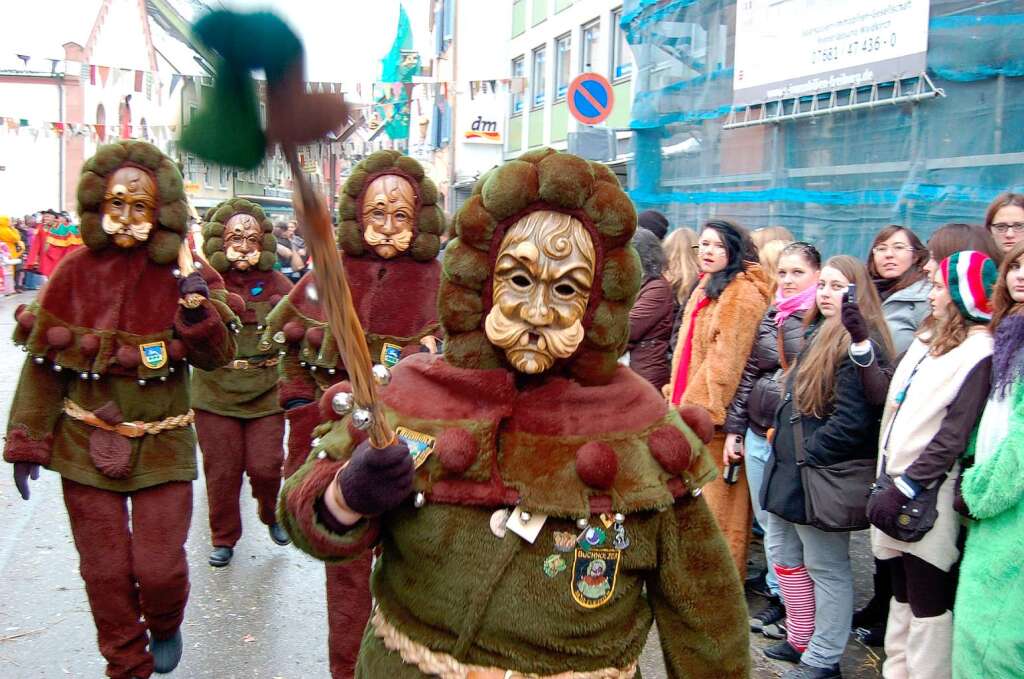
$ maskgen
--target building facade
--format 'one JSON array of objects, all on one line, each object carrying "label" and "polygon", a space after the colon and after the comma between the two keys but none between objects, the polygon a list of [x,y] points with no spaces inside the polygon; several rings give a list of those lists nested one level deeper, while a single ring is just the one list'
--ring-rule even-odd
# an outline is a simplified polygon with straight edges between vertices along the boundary
[{"label": "building facade", "polygon": [[506,106],[507,138],[504,149],[505,158],[511,158],[529,149],[547,146],[560,150],[577,150],[576,145],[570,143],[571,136],[585,128],[570,115],[567,99],[568,88],[573,79],[582,73],[595,72],[606,77],[613,86],[614,104],[610,115],[597,129],[604,130],[609,138],[606,152],[595,158],[606,162],[625,180],[626,163],[631,156],[630,112],[633,94],[634,64],[632,51],[620,26],[623,8],[621,0],[513,0],[505,9],[511,13],[511,35],[505,72],[512,78],[525,78],[525,88],[513,89]]}]

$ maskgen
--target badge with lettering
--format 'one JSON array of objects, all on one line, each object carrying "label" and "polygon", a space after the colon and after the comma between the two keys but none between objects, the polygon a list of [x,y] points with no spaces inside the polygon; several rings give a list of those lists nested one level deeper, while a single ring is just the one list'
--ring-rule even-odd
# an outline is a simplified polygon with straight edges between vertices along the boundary
[{"label": "badge with lettering", "polygon": [[168,356],[165,341],[152,342],[140,344],[139,349],[142,363],[148,368],[156,370],[163,367],[167,362]]},{"label": "badge with lettering", "polygon": [[395,431],[396,436],[406,444],[414,461],[415,468],[419,468],[433,452],[436,442],[435,438],[426,434],[403,427],[399,426]]},{"label": "badge with lettering", "polygon": [[390,343],[384,343],[380,355],[380,363],[390,368],[397,364],[401,357],[401,347],[398,345]]},{"label": "badge with lettering", "polygon": [[571,586],[572,597],[580,606],[590,609],[599,607],[607,603],[612,597],[615,589],[621,554],[618,550],[599,549],[591,550],[575,549]]},{"label": "badge with lettering", "polygon": [[544,562],[543,569],[546,575],[552,578],[556,576],[567,569],[567,565],[564,558],[559,554],[552,554],[547,557]]}]

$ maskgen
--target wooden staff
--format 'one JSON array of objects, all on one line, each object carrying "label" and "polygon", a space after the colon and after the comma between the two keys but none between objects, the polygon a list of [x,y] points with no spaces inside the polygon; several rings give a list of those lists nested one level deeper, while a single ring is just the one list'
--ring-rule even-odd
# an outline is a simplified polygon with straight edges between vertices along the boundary
[{"label": "wooden staff", "polygon": [[317,287],[330,331],[338,346],[340,356],[346,368],[357,408],[367,409],[372,416],[368,432],[371,445],[375,448],[383,448],[394,442],[395,436],[387,422],[379,403],[372,371],[372,360],[345,275],[342,260],[335,245],[332,224],[323,199],[312,189],[301,167],[295,146],[281,144],[291,168],[297,190],[293,195],[293,202],[299,222],[304,225],[305,242],[313,262]]}]

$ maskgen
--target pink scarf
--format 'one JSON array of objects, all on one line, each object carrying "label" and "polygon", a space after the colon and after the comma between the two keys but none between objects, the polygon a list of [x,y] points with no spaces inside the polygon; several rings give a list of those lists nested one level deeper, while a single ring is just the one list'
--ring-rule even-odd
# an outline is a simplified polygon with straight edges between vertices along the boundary
[{"label": "pink scarf", "polygon": [[777,289],[775,299],[775,305],[777,312],[774,320],[777,327],[781,327],[787,318],[799,311],[806,311],[815,303],[816,293],[816,285],[811,285],[806,289],[796,294],[789,297],[783,297],[781,288]]}]

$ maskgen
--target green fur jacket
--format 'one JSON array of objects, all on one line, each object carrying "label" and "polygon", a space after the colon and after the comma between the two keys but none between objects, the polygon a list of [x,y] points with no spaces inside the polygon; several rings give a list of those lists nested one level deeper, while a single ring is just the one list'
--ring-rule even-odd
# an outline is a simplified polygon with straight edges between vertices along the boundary
[{"label": "green fur jacket", "polygon": [[99,411],[115,421],[153,423],[188,413],[190,406],[188,365],[211,370],[227,363],[235,353],[235,342],[226,322],[235,318],[211,285],[211,299],[203,302],[204,317],[189,324],[179,304],[178,283],[169,264],[154,264],[143,247],[132,251],[80,249],[64,259],[35,303],[17,310],[14,341],[28,353],[11,407],[4,451],[5,461],[37,463],[79,483],[116,492],[128,492],[171,481],[196,479],[195,436],[191,426],[174,425],[161,432],[129,437],[106,433],[67,414],[68,403],[91,412]]},{"label": "green fur jacket", "polygon": [[238,297],[228,297],[234,300],[241,323],[236,338],[237,350],[233,361],[227,365],[212,371],[194,370],[192,376],[193,407],[228,417],[252,419],[280,413],[281,409],[277,398],[278,354],[270,340],[262,341],[268,317],[272,310],[288,293],[292,286],[290,281],[277,271],[262,271],[253,269],[245,272],[229,271],[222,275],[227,292]]},{"label": "green fur jacket", "polygon": [[[323,493],[363,436],[344,419],[321,424],[316,433],[321,437],[303,466],[285,483],[278,514],[300,548],[327,562],[348,559],[378,544],[383,549],[371,582],[379,613],[365,634],[358,677],[428,677],[417,663],[403,660],[378,633],[381,621],[412,642],[470,665],[541,674],[632,667],[656,619],[669,676],[717,679],[749,676],[747,617],[739,580],[726,546],[703,499],[695,491],[714,476],[714,464],[703,444],[646,381],[622,367],[605,386],[586,386],[557,376],[523,386],[510,371],[455,368],[442,357],[420,354],[401,361],[381,395],[384,411],[417,458],[416,496],[392,512],[365,520],[343,533],[332,532],[321,519]],[[532,542],[520,537],[511,524],[527,518],[529,526],[544,521]]]},{"label": "green fur jacket", "polygon": [[954,612],[953,674],[956,679],[1014,679],[1024,676],[1024,630],[1017,619],[1024,606],[1024,579],[1020,570],[1024,561],[1024,382],[1018,381],[1011,387],[1011,411],[1007,435],[988,458],[965,471],[961,490],[963,498],[975,520],[970,522],[961,568]]}]

